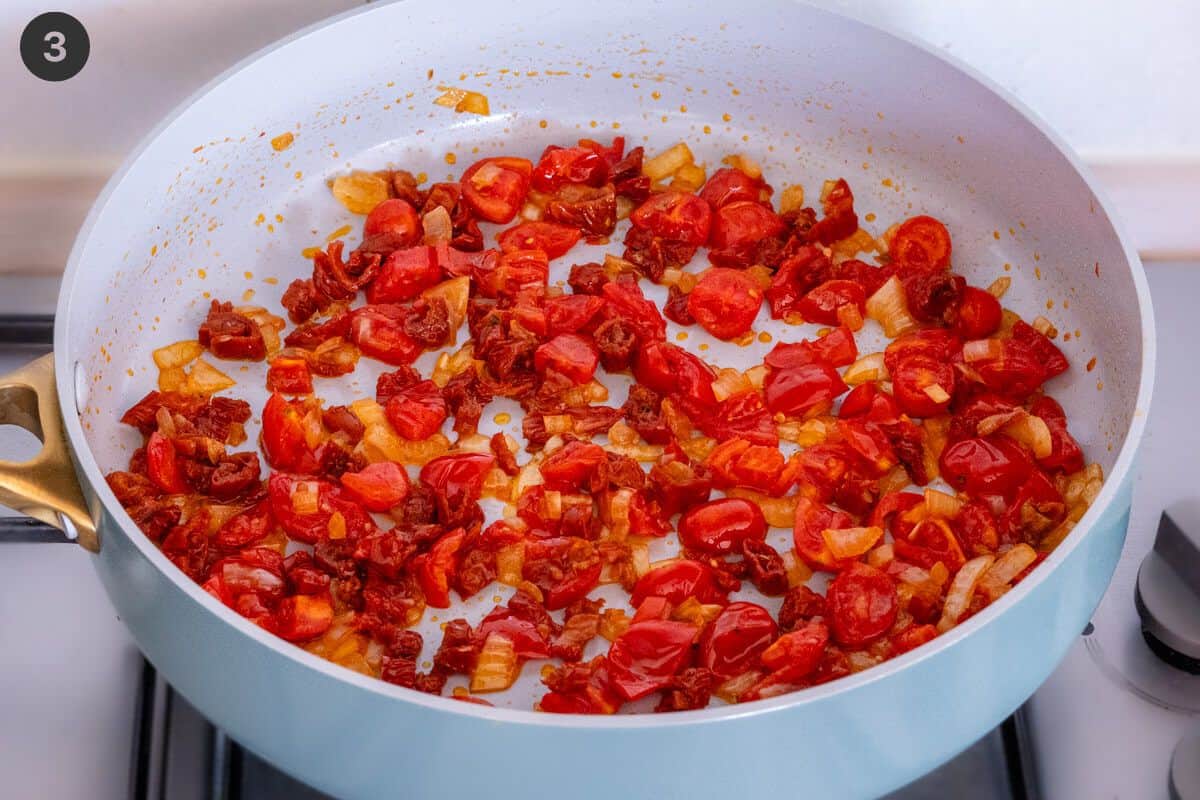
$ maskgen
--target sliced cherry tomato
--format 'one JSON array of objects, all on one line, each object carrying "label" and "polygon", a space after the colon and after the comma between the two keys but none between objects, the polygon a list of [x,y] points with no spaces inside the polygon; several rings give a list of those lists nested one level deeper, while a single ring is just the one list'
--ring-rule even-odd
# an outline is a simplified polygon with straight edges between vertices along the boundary
[{"label": "sliced cherry tomato", "polygon": [[666,325],[656,305],[645,298],[637,284],[618,281],[606,282],[601,291],[612,313],[630,324],[638,336],[643,347],[666,339]]},{"label": "sliced cherry tomato", "polygon": [[709,367],[695,355],[665,341],[642,345],[638,353],[633,372],[638,382],[657,392],[685,400],[688,414],[710,409],[717,404],[711,385],[715,376]]},{"label": "sliced cherry tomato", "polygon": [[631,595],[631,605],[638,608],[648,597],[663,597],[675,606],[691,596],[703,603],[724,603],[727,597],[716,585],[712,568],[701,562],[683,559],[650,570],[639,579]]},{"label": "sliced cherry tomato", "polygon": [[1022,320],[1018,320],[1012,327],[1012,340],[1024,345],[1032,351],[1036,359],[1043,365],[1047,378],[1056,376],[1066,371],[1069,367],[1069,363],[1058,347],[1045,335]]},{"label": "sliced cherry tomato", "polygon": [[363,227],[363,247],[370,252],[386,252],[415,245],[421,240],[423,233],[421,222],[413,206],[404,199],[394,198],[383,201],[368,214]]},{"label": "sliced cherry tomato", "polygon": [[775,369],[785,369],[810,363],[815,361],[828,363],[833,366],[843,366],[853,363],[859,355],[853,332],[844,326],[839,326],[825,335],[812,340],[806,340],[796,343],[779,343],[764,357],[764,364]]},{"label": "sliced cherry tomato", "polygon": [[147,474],[151,481],[163,491],[169,494],[181,494],[187,492],[189,488],[179,466],[175,447],[170,439],[155,431],[150,435],[146,448]]},{"label": "sliced cherry tomato", "polygon": [[552,145],[547,147],[537,165],[532,169],[532,188],[545,193],[553,193],[566,184],[582,184],[595,187],[603,186],[607,182],[609,175],[609,165],[604,156],[592,149],[584,147],[564,148]]},{"label": "sliced cherry tomato", "polygon": [[310,471],[315,465],[313,454],[306,441],[303,414],[281,395],[273,393],[263,408],[261,442],[267,462],[276,469],[303,472]]},{"label": "sliced cherry tomato", "polygon": [[767,610],[760,606],[749,602],[735,602],[728,605],[705,629],[700,640],[700,663],[719,677],[728,679],[741,674],[754,664],[759,655],[775,640],[778,634],[778,626]]},{"label": "sliced cherry tomato", "polygon": [[456,529],[439,538],[428,552],[413,557],[411,564],[425,597],[425,601],[428,606],[438,608],[450,608],[449,592],[452,578],[457,568],[456,555],[463,543],[465,532],[461,529]]},{"label": "sliced cherry tomato", "polygon": [[909,219],[900,225],[893,238],[889,251],[893,260],[904,265],[928,269],[943,269],[949,266],[951,255],[951,239],[946,227],[938,220],[929,216],[921,215]]},{"label": "sliced cherry tomato", "polygon": [[749,539],[762,540],[766,534],[766,522],[762,512],[757,505],[745,499],[728,497],[711,501],[691,508],[681,516],[678,527],[680,542],[690,549],[708,553],[720,554],[738,551],[743,541]]},{"label": "sliced cherry tomato", "polygon": [[761,179],[753,179],[740,170],[731,168],[721,168],[711,176],[700,191],[699,196],[706,201],[715,212],[723,206],[740,201],[762,201],[761,193],[766,188]]},{"label": "sliced cherry tomato", "polygon": [[504,224],[511,221],[522,206],[529,191],[533,166],[531,162],[525,159],[509,157],[497,157],[480,160],[467,169],[462,175],[463,198],[479,217],[489,222]]},{"label": "sliced cherry tomato", "polygon": [[861,316],[865,312],[866,298],[865,292],[859,284],[846,280],[830,280],[821,284],[807,293],[795,308],[807,322],[825,325],[838,325],[840,321],[839,310],[844,306],[856,306]]},{"label": "sliced cherry tomato", "polygon": [[808,564],[816,569],[833,570],[840,568],[844,564],[833,557],[822,533],[827,529],[840,529],[852,526],[852,519],[843,512],[834,510],[823,504],[812,500],[802,495],[798,498],[795,510],[793,537],[794,544],[797,554]]},{"label": "sliced cherry tomato", "polygon": [[388,399],[385,406],[385,413],[392,426],[401,437],[413,441],[421,441],[431,436],[439,430],[447,417],[447,407],[440,389],[430,380],[425,380],[397,390]]},{"label": "sliced cherry tomato", "polygon": [[653,195],[632,212],[630,219],[633,225],[646,230],[661,238],[680,241],[697,246],[704,245],[708,238],[712,219],[712,213],[708,203],[691,194],[670,190]]},{"label": "sliced cherry tomato", "polygon": [[878,425],[860,420],[851,420],[838,419],[837,429],[842,439],[850,450],[859,457],[862,465],[870,475],[881,476],[898,463],[896,456],[886,435]]},{"label": "sliced cherry tomato", "polygon": [[312,376],[306,359],[302,357],[286,356],[280,355],[271,360],[267,373],[266,382],[268,390],[275,392],[296,395],[313,393]]},{"label": "sliced cherry tomato", "polygon": [[268,496],[272,516],[292,539],[309,544],[329,540],[331,519],[335,513],[342,517],[342,537],[351,543],[378,530],[373,521],[356,500],[352,500],[337,486],[324,480],[298,478],[276,472],[268,480]]},{"label": "sliced cherry tomato", "polygon": [[806,411],[825,403],[830,403],[848,389],[841,376],[832,366],[824,362],[816,361],[783,369],[770,369],[764,383],[766,404],[771,411],[789,416],[802,416]]},{"label": "sliced cherry tomato", "polygon": [[690,294],[688,300],[688,311],[697,322],[712,335],[721,339],[731,339],[739,336],[750,330],[762,303],[763,294],[757,283],[743,271],[719,267],[715,267],[705,272]]},{"label": "sliced cherry tomato", "polygon": [[779,236],[785,228],[783,221],[769,206],[753,201],[737,201],[721,206],[713,215],[709,240],[710,249],[709,258],[714,264],[731,267],[744,267],[753,264],[759,242]]},{"label": "sliced cherry tomato", "polygon": [[942,475],[952,487],[975,496],[989,494],[1010,495],[1029,475],[1033,466],[1021,447],[1002,435],[989,438],[973,438],[965,439],[947,446],[941,455],[940,466]]},{"label": "sliced cherry tomato", "polygon": [[776,683],[793,683],[806,677],[815,670],[820,663],[825,651],[829,638],[829,631],[825,623],[818,620],[810,620],[796,630],[784,634],[761,653],[762,664],[772,671],[772,677]]},{"label": "sliced cherry tomato", "polygon": [[394,462],[378,462],[369,465],[357,472],[344,472],[340,479],[345,489],[368,510],[374,512],[385,512],[400,504],[409,493],[409,478],[403,466]]},{"label": "sliced cherry tomato", "polygon": [[407,366],[420,355],[422,348],[417,342],[405,333],[403,322],[399,315],[399,307],[367,305],[353,311],[350,328],[351,341],[366,355],[393,366]]},{"label": "sliced cherry tomato", "polygon": [[901,336],[888,344],[884,354],[885,365],[890,374],[894,372],[903,359],[913,356],[922,356],[940,362],[949,362],[962,352],[963,342],[956,334],[946,329],[930,328]]},{"label": "sliced cherry tomato", "polygon": [[542,250],[550,260],[562,256],[578,243],[582,235],[578,228],[552,222],[536,221],[526,221],[500,234],[499,243],[502,251],[507,252],[518,250]]},{"label": "sliced cherry tomato", "polygon": [[594,443],[575,440],[568,443],[545,458],[540,466],[540,471],[547,484],[574,490],[589,488],[593,478],[602,465],[607,464],[607,457],[603,448]]},{"label": "sliced cherry tomato", "polygon": [[535,367],[540,374],[544,374],[548,370],[553,370],[563,375],[576,384],[586,383],[592,379],[599,362],[599,353],[591,339],[574,333],[569,333],[556,336],[548,342],[539,346],[535,352],[534,359]]},{"label": "sliced cherry tomato", "polygon": [[435,458],[424,465],[420,472],[420,480],[446,501],[457,504],[477,502],[480,497],[484,480],[488,472],[495,463],[495,458],[492,454],[469,453],[459,453]]},{"label": "sliced cherry tomato", "polygon": [[475,636],[478,641],[486,641],[488,635],[492,633],[499,634],[513,643],[516,657],[530,659],[550,658],[549,644],[542,632],[534,622],[516,616],[507,608],[497,607],[482,620],[475,632]]},{"label": "sliced cherry tomato", "polygon": [[546,300],[545,311],[548,334],[552,336],[564,333],[575,333],[589,326],[597,317],[606,304],[602,298],[583,294],[570,294]]},{"label": "sliced cherry tomato", "polygon": [[562,581],[554,586],[546,593],[544,605],[549,610],[557,610],[562,609],[583,598],[594,588],[598,585],[603,565],[598,562],[594,564],[575,571]]},{"label": "sliced cherry tomato", "polygon": [[525,286],[545,286],[549,273],[548,255],[542,250],[514,250],[502,254],[498,259],[483,262],[473,275],[476,286],[483,297],[492,298],[515,298]]},{"label": "sliced cherry tomato", "polygon": [[914,355],[899,361],[891,373],[895,401],[904,413],[917,417],[932,417],[942,414],[948,407],[955,388],[955,371],[949,362],[935,360],[926,356]]},{"label": "sliced cherry tomato", "polygon": [[840,572],[829,584],[826,594],[826,600],[829,611],[829,623],[834,639],[843,646],[857,649],[866,645],[885,634],[895,622],[898,610],[896,585],[885,573],[864,563],[856,562]]},{"label": "sliced cherry tomato", "polygon": [[988,291],[971,286],[965,286],[953,324],[954,331],[965,340],[984,339],[995,333],[1001,324],[1002,316],[1002,309],[998,300]]},{"label": "sliced cherry tomato", "polygon": [[1061,406],[1052,398],[1044,395],[1033,401],[1029,412],[1043,419],[1050,431],[1052,444],[1050,455],[1038,460],[1043,466],[1052,469],[1059,469],[1067,473],[1073,473],[1083,468],[1084,462],[1082,451],[1075,439],[1068,433],[1066,416]]},{"label": "sliced cherry tomato", "polygon": [[938,634],[936,626],[931,624],[913,624],[892,636],[889,643],[888,657],[893,658],[910,651],[936,638]]},{"label": "sliced cherry tomato", "polygon": [[730,396],[720,403],[714,417],[698,421],[704,430],[719,439],[741,438],[756,444],[774,447],[779,443],[778,432],[773,417],[764,404],[761,394],[755,390],[749,390]]},{"label": "sliced cherry tomato", "polygon": [[411,299],[425,289],[434,286],[443,279],[443,273],[435,248],[422,245],[393,250],[385,259],[376,278],[367,287],[367,301],[372,304],[393,303]]},{"label": "sliced cherry tomato", "polygon": [[216,543],[222,548],[228,550],[240,549],[260,541],[270,533],[274,525],[271,515],[269,502],[265,500],[227,520],[218,531],[215,537]]},{"label": "sliced cherry tomato", "polygon": [[614,641],[608,655],[608,661],[611,683],[620,695],[631,701],[645,696],[668,685],[674,676],[689,660],[697,629],[689,623],[666,620],[651,620],[632,625]]},{"label": "sliced cherry tomato", "polygon": [[333,621],[333,608],[329,597],[298,594],[283,599],[278,605],[268,626],[275,634],[291,642],[303,642],[316,638],[329,629]]}]

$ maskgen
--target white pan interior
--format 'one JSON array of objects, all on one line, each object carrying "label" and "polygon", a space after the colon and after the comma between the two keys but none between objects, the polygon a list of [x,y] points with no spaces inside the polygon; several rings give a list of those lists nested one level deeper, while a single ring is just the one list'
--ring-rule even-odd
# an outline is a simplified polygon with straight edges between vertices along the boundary
[{"label": "white pan interior", "polygon": [[[211,298],[263,305],[277,313],[282,288],[311,269],[300,253],[348,224],[347,248],[355,246],[362,219],[347,213],[330,195],[326,181],[351,169],[399,167],[443,181],[485,155],[514,154],[536,159],[546,144],[619,135],[653,153],[683,139],[712,172],[725,154],[740,152],[759,160],[775,189],[801,182],[813,204],[824,178],[846,177],[863,223],[873,234],[910,215],[927,212],[945,221],[954,237],[954,268],[978,286],[1009,275],[1013,284],[1003,303],[1028,319],[1043,314],[1055,324],[1073,369],[1047,387],[1063,404],[1086,454],[1110,471],[1136,410],[1143,344],[1137,290],[1127,255],[1090,187],[1043,132],[982,85],[919,48],[852,21],[788,3],[741,2],[735,11],[679,2],[644,2],[623,13],[604,3],[570,7],[539,0],[519,5],[406,3],[373,9],[296,39],[236,72],[166,124],[97,208],[78,242],[60,311],[67,319],[59,364],[77,365],[81,422],[95,465],[81,452],[85,469],[121,469],[140,437],[115,421],[126,408],[156,385],[152,349],[194,336]],[[380,365],[364,358],[352,380],[318,381],[318,393],[333,403],[372,395]],[[758,362],[773,343],[742,348],[717,342],[692,326],[686,345],[710,344],[706,360],[742,368]],[[482,92],[490,98],[491,116],[464,115],[432,103],[448,85]],[[216,363],[241,384],[231,392],[261,409],[265,364]],[[461,609],[425,616],[427,645],[439,642],[438,622],[460,614],[476,622],[502,595],[488,590]],[[526,709],[541,691],[534,664],[500,703]],[[813,336],[816,327],[775,324],[762,313],[755,328],[785,342]],[[605,249],[583,245],[553,265],[551,281],[564,280],[571,262],[601,260]],[[498,402],[485,412],[480,430],[491,434],[495,412],[515,410]],[[621,404],[628,381],[614,378],[610,403]],[[293,146],[277,153],[270,140],[289,131]],[[791,536],[776,529],[772,543],[786,547]],[[519,436],[519,416],[503,428]],[[426,354],[417,364],[427,372],[434,358]]]}]

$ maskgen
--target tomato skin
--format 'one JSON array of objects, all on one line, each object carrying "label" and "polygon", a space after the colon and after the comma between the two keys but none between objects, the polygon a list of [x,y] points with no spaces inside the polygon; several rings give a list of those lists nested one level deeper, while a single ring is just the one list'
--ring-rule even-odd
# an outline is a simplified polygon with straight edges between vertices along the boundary
[{"label": "tomato skin", "polygon": [[603,464],[608,463],[604,449],[595,443],[576,440],[570,442],[544,459],[539,468],[544,479],[549,486],[557,486],[572,490],[589,490],[592,478]]},{"label": "tomato skin", "polygon": [[721,498],[691,508],[681,516],[678,528],[681,542],[690,549],[713,554],[729,553],[739,549],[742,541],[748,539],[762,540],[766,534],[766,524],[761,508],[744,498]]},{"label": "tomato skin", "polygon": [[762,304],[763,293],[756,282],[742,271],[728,268],[715,267],[705,272],[690,294],[688,300],[688,312],[707,332],[720,339],[731,339],[741,335],[750,329]]},{"label": "tomato skin", "polygon": [[421,441],[431,436],[439,430],[447,417],[447,408],[443,396],[437,386],[430,380],[425,380],[399,390],[389,397],[385,405],[385,413],[392,426],[401,437],[413,441]]},{"label": "tomato skin", "polygon": [[950,236],[945,226],[938,220],[930,216],[920,215],[907,220],[897,229],[889,250],[893,260],[908,266],[927,269],[944,269],[949,266],[952,246]]},{"label": "tomato skin", "polygon": [[368,305],[354,310],[351,315],[350,332],[351,341],[366,355],[393,366],[407,366],[418,357],[422,350],[421,346],[404,332],[403,323],[393,307]]},{"label": "tomato skin", "polygon": [[542,250],[550,260],[566,254],[583,236],[578,228],[546,221],[526,221],[501,233],[498,239],[501,250],[507,252],[518,250]]},{"label": "tomato skin", "polygon": [[472,277],[481,296],[491,299],[516,297],[524,286],[545,286],[549,273],[549,264],[547,254],[540,250],[514,250],[504,253],[495,259],[485,260],[473,271]]},{"label": "tomato skin", "polygon": [[825,595],[829,611],[829,623],[834,640],[845,647],[860,648],[879,638],[891,628],[896,619],[898,608],[896,585],[885,573],[864,563],[856,562],[840,572],[829,584]]},{"label": "tomato skin", "polygon": [[486,616],[476,629],[475,634],[478,641],[485,641],[490,633],[497,633],[512,642],[518,658],[533,659],[550,658],[550,650],[548,642],[532,621],[515,616],[509,609],[498,607]]},{"label": "tomato skin", "polygon": [[705,629],[699,642],[700,652],[699,663],[721,678],[731,678],[744,672],[778,636],[778,626],[767,610],[757,604],[746,602],[735,602],[728,605]]},{"label": "tomato skin", "polygon": [[266,627],[275,634],[291,642],[302,642],[311,640],[324,633],[332,625],[333,617],[332,603],[328,597],[300,594],[282,599]]},{"label": "tomato skin", "polygon": [[773,671],[771,677],[773,683],[792,683],[805,678],[817,668],[824,654],[829,637],[828,627],[822,621],[810,620],[796,630],[784,634],[761,653],[762,664]]},{"label": "tomato skin", "polygon": [[428,606],[438,608],[450,608],[449,592],[451,580],[456,568],[456,554],[461,547],[466,533],[460,528],[445,534],[436,541],[430,551],[413,557],[411,564],[425,597],[425,601]]},{"label": "tomato skin", "polygon": [[344,488],[369,511],[380,513],[389,510],[402,502],[409,493],[409,481],[407,473],[402,466],[394,462],[380,462],[370,464],[360,471],[343,473],[340,480]]},{"label": "tomato skin", "polygon": [[722,168],[714,173],[708,180],[700,191],[699,196],[708,203],[714,212],[726,205],[741,201],[759,201],[765,185],[761,179],[753,179],[740,170],[731,168]]},{"label": "tomato skin", "polygon": [[833,366],[844,366],[852,363],[859,357],[854,334],[844,326],[839,326],[824,336],[795,343],[778,343],[764,358],[764,364],[769,367],[782,370],[815,362],[823,362]]},{"label": "tomato skin", "polygon": [[758,243],[779,236],[785,228],[783,221],[769,206],[753,201],[737,201],[722,206],[714,213],[709,238],[710,251],[709,258],[714,264],[731,267],[745,267],[753,263]]},{"label": "tomato skin", "polygon": [[844,562],[834,559],[822,534],[824,530],[850,527],[852,523],[851,518],[843,512],[835,510],[801,495],[796,504],[793,533],[793,541],[796,552],[804,561],[815,569],[834,570],[844,567]]},{"label": "tomato skin", "polygon": [[612,314],[630,323],[637,334],[643,347],[655,342],[661,342],[666,337],[666,324],[655,304],[645,298],[640,288],[634,283],[625,283],[618,281],[611,281],[604,284],[601,292]]},{"label": "tomato skin", "polygon": [[489,454],[471,453],[459,453],[439,457],[427,462],[420,471],[419,479],[442,497],[457,502],[474,502],[479,499],[485,477],[495,462],[495,457]]},{"label": "tomato skin", "polygon": [[643,346],[638,352],[633,371],[638,382],[661,394],[683,398],[695,409],[710,409],[716,405],[716,399],[711,386],[715,376],[707,365],[696,356],[672,344],[664,342],[656,342]]},{"label": "tomato skin", "polygon": [[281,395],[273,393],[263,408],[261,441],[265,457],[269,464],[276,469],[283,470],[306,471],[315,465],[312,452],[309,448],[305,436],[304,426],[300,412]]},{"label": "tomato skin", "polygon": [[[955,371],[950,363],[919,355],[912,355],[900,361],[891,374],[895,401],[903,412],[913,417],[931,417],[943,414],[948,407],[955,387]],[[940,386],[948,396],[939,402],[925,393],[925,387]]]},{"label": "tomato skin", "polygon": [[425,289],[433,286],[442,280],[443,274],[435,248],[421,245],[394,250],[385,259],[376,278],[368,285],[366,293],[368,304],[394,303],[411,299]]},{"label": "tomato skin", "polygon": [[147,467],[147,475],[156,486],[168,494],[180,494],[188,492],[189,488],[179,467],[175,447],[170,439],[155,431],[150,436],[146,447]]},{"label": "tomato skin", "polygon": [[589,327],[607,303],[601,298],[582,294],[568,294],[560,297],[548,299],[545,304],[545,311],[548,335],[553,336],[565,333],[575,333]]},{"label": "tomato skin", "polygon": [[728,397],[719,404],[714,417],[698,421],[705,432],[720,440],[727,440],[733,438],[742,438],[754,444],[775,447],[779,444],[778,432],[771,414],[767,409],[759,392],[755,390],[748,390]]},{"label": "tomato skin", "polygon": [[800,416],[810,409],[823,403],[831,402],[848,389],[841,376],[833,367],[823,362],[816,361],[784,369],[770,369],[764,384],[764,389],[767,407],[774,413],[782,413],[789,416]]},{"label": "tomato skin", "polygon": [[904,335],[890,342],[885,349],[884,354],[885,365],[889,373],[894,373],[898,368],[899,363],[906,358],[914,356],[923,356],[936,361],[949,362],[962,352],[963,342],[956,334],[949,330],[938,328],[931,328]]},{"label": "tomato skin", "polygon": [[272,359],[268,368],[266,383],[269,391],[296,395],[305,394],[311,394],[313,390],[312,377],[306,360],[301,357],[281,356]]},{"label": "tomato skin", "polygon": [[966,286],[963,291],[962,298],[953,323],[953,330],[964,340],[982,339],[989,337],[997,331],[1002,321],[1002,309],[998,300],[988,291],[972,286]]},{"label": "tomato skin", "polygon": [[535,368],[542,376],[550,368],[565,376],[575,384],[584,384],[591,380],[599,363],[599,353],[592,340],[576,333],[560,334],[537,348],[534,357]]},{"label": "tomato skin", "polygon": [[652,569],[639,579],[632,593],[630,602],[632,606],[639,607],[649,597],[662,597],[675,606],[691,596],[703,603],[722,603],[726,601],[725,593],[720,591],[716,585],[711,566],[697,561],[685,559]]},{"label": "tomato skin", "polygon": [[223,549],[230,550],[240,549],[263,539],[273,529],[274,521],[271,516],[269,501],[263,500],[255,506],[228,519],[217,532],[215,539],[216,544]]},{"label": "tomato skin", "polygon": [[598,585],[603,565],[599,562],[575,573],[546,592],[544,604],[547,610],[557,610],[562,609],[583,598],[594,588]]},{"label": "tomato skin", "polygon": [[364,223],[362,236],[364,248],[372,252],[384,252],[412,246],[420,242],[423,235],[422,225],[416,211],[410,203],[400,198],[393,198],[384,201],[376,206],[368,215]]},{"label": "tomato skin", "polygon": [[673,677],[689,660],[696,629],[690,623],[665,620],[649,620],[632,625],[614,641],[607,657],[611,684],[621,696],[630,701],[636,700],[668,685]]},{"label": "tomato skin", "polygon": [[524,202],[529,190],[533,167],[532,163],[525,159],[510,157],[483,158],[467,169],[462,176],[463,199],[481,219],[495,223],[506,224],[514,218]]},{"label": "tomato skin", "polygon": [[712,221],[712,212],[707,202],[692,194],[669,190],[651,196],[630,215],[633,226],[648,230],[656,236],[698,246],[703,245],[708,240]]},{"label": "tomato skin", "polygon": [[855,305],[861,314],[865,313],[866,297],[864,290],[859,284],[846,280],[828,280],[807,293],[795,308],[807,322],[825,325],[839,325],[838,309],[846,305]]},{"label": "tomato skin", "polygon": [[582,184],[594,187],[604,186],[609,176],[609,164],[602,154],[590,148],[582,147],[564,148],[552,145],[544,151],[540,160],[533,169],[531,181],[534,189],[546,193],[553,193],[566,184]]},{"label": "tomato skin", "polygon": [[968,438],[947,446],[943,452],[940,461],[942,475],[952,487],[975,496],[987,494],[1011,495],[1029,475],[1033,466],[1021,447],[1002,435],[989,438]]}]

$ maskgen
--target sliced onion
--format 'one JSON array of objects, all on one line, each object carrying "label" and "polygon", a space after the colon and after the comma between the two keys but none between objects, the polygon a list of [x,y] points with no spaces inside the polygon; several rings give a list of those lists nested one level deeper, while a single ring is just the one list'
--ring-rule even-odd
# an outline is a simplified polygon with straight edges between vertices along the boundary
[{"label": "sliced onion", "polygon": [[781,497],[771,497],[753,490],[742,488],[731,488],[726,492],[727,496],[743,498],[749,500],[760,508],[768,525],[772,527],[790,528],[794,525],[795,509],[799,495],[788,495]]},{"label": "sliced onion", "polygon": [[877,569],[881,569],[894,560],[894,550],[893,545],[889,542],[877,546],[868,552],[867,557],[867,563]]},{"label": "sliced onion", "polygon": [[519,666],[513,643],[507,638],[496,633],[490,633],[487,638],[480,652],[470,679],[470,692],[475,693],[501,691],[507,689],[514,683],[519,672]]},{"label": "sliced onion", "polygon": [[955,576],[947,593],[941,617],[937,625],[938,630],[943,633],[955,626],[968,607],[977,585],[982,576],[991,566],[994,561],[994,555],[983,555],[970,560],[963,565]]},{"label": "sliced onion", "polygon": [[721,368],[718,373],[716,380],[711,382],[711,388],[718,403],[734,395],[753,390],[752,386],[740,370],[729,368]]},{"label": "sliced onion", "polygon": [[1025,445],[1032,451],[1035,457],[1039,459],[1048,457],[1051,453],[1053,448],[1052,436],[1045,421],[1038,416],[1022,411],[1019,415],[1005,425],[1002,430],[1004,434]]},{"label": "sliced onion", "polygon": [[933,383],[923,388],[924,393],[933,403],[941,404],[949,402],[951,397],[939,383]]},{"label": "sliced onion", "polygon": [[963,505],[963,501],[956,496],[931,488],[925,488],[924,493],[924,500],[926,508],[930,516],[947,519],[956,517]]},{"label": "sliced onion", "polygon": [[973,340],[966,342],[963,347],[963,359],[968,363],[991,359],[996,359],[1000,357],[1003,351],[1003,344],[1000,340],[994,338]]},{"label": "sliced onion", "polygon": [[792,548],[781,554],[790,589],[805,584],[813,577],[813,571],[796,553]]},{"label": "sliced onion", "polygon": [[617,541],[624,541],[628,535],[630,527],[629,510],[634,495],[632,490],[628,488],[622,488],[613,493],[610,498],[607,507],[606,521],[609,526],[609,537]]},{"label": "sliced onion", "polygon": [[879,540],[883,534],[883,530],[879,527],[872,526],[835,529],[825,529],[822,534],[829,549],[834,558],[839,559],[855,558],[868,552]]},{"label": "sliced onion", "polygon": [[172,368],[183,367],[200,357],[204,353],[204,348],[197,340],[183,340],[153,351],[152,356],[155,363],[160,370]]},{"label": "sliced onion", "polygon": [[725,702],[733,704],[738,702],[738,698],[754,686],[762,678],[762,673],[757,671],[750,671],[729,679],[722,683],[714,690],[713,694]]},{"label": "sliced onion", "polygon": [[868,317],[880,323],[889,338],[895,338],[917,329],[919,326],[908,310],[906,296],[902,285],[897,276],[893,276],[867,300],[866,308]]},{"label": "sliced onion", "polygon": [[498,581],[502,584],[510,586],[517,586],[523,579],[523,568],[525,547],[524,542],[517,542],[498,549],[496,554]]},{"label": "sliced onion", "polygon": [[679,142],[665,151],[643,162],[642,173],[657,182],[675,174],[680,168],[694,163],[694,156],[685,142]]},{"label": "sliced onion", "polygon": [[1035,561],[1037,557],[1036,551],[1029,545],[1025,543],[1019,543],[1000,555],[979,581],[979,590],[987,595],[990,599],[994,599],[1004,592],[1008,584]]},{"label": "sliced onion", "polygon": [[1003,276],[998,278],[988,287],[987,291],[997,299],[1001,299],[1011,286],[1011,278],[1007,276]]},{"label": "sliced onion", "polygon": [[843,381],[850,386],[856,386],[864,383],[885,380],[889,377],[884,361],[884,355],[881,351],[863,356],[848,367],[843,375]]}]

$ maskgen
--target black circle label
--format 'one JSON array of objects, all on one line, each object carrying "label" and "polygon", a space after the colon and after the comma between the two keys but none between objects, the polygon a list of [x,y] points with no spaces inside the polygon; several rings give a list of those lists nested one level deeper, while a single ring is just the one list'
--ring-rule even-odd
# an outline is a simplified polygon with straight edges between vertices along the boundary
[{"label": "black circle label", "polygon": [[36,17],[25,27],[20,40],[20,51],[23,62],[31,73],[42,80],[51,81],[64,81],[78,74],[87,62],[90,50],[90,40],[85,28],[75,17],[63,12],[46,12]]}]

